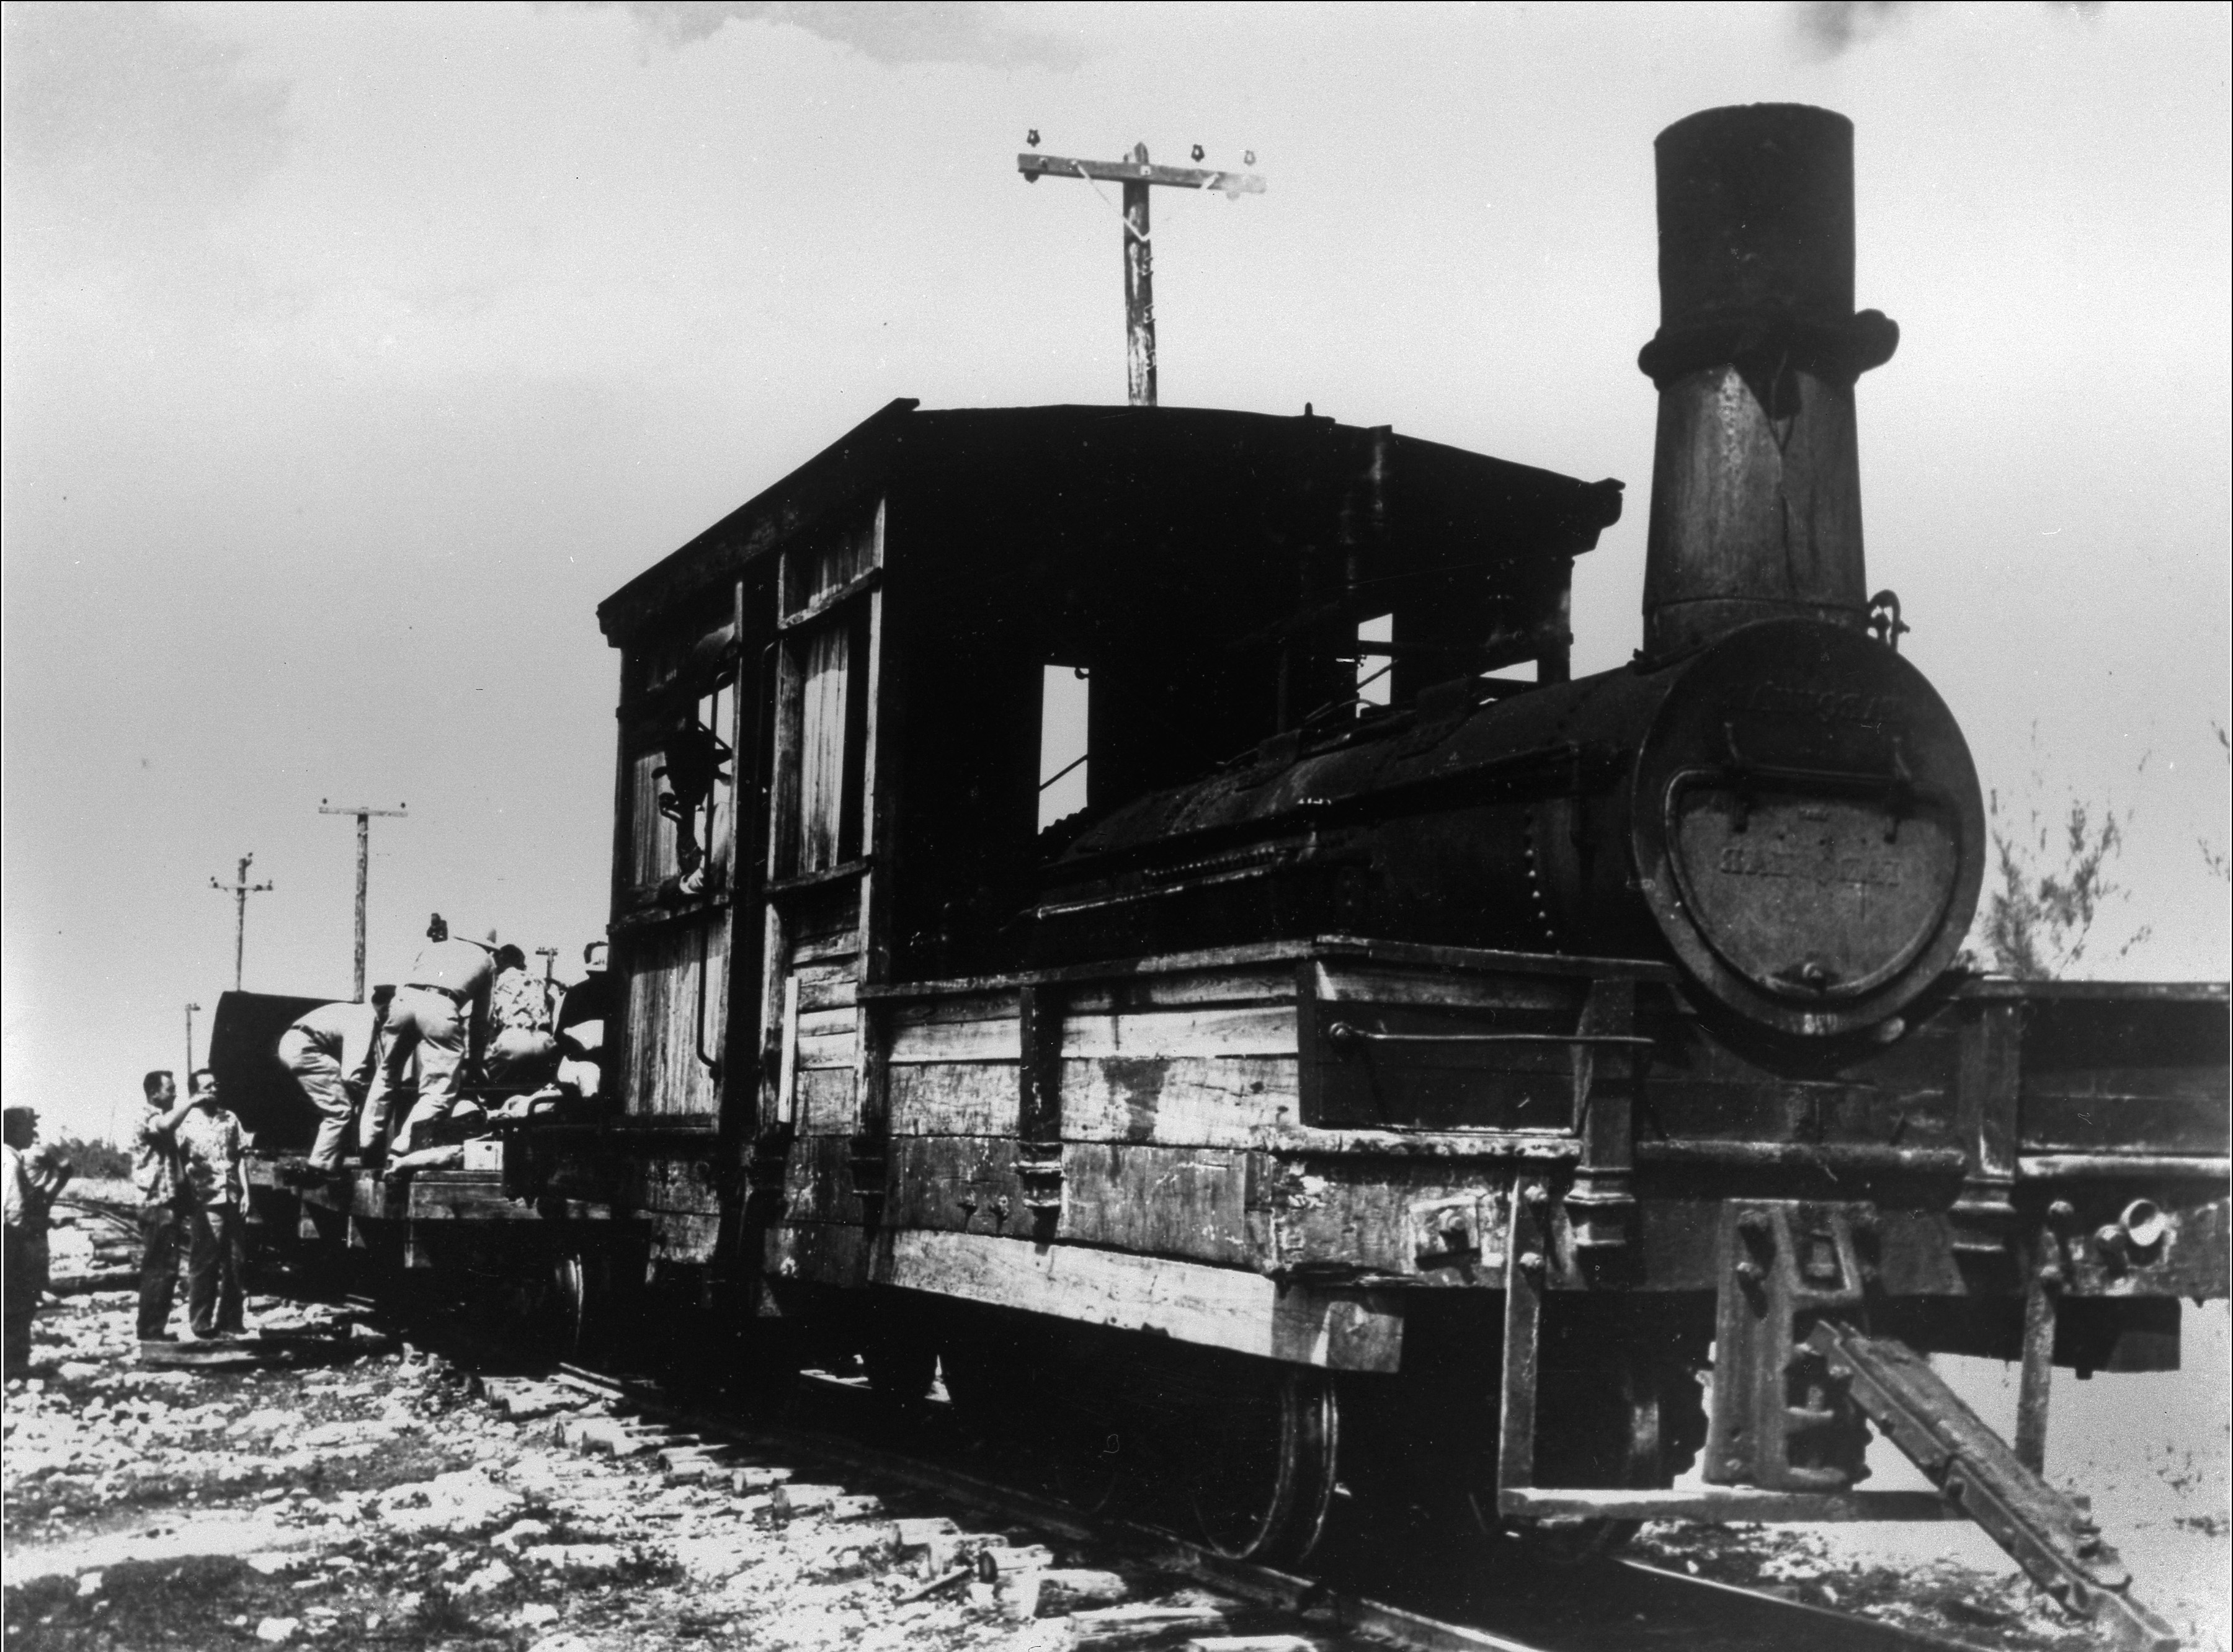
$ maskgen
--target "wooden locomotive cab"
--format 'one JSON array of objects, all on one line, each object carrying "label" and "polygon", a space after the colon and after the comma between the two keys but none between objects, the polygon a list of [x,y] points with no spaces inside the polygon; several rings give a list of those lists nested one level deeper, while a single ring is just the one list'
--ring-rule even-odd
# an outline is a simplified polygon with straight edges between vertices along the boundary
[{"label": "wooden locomotive cab", "polygon": [[[1541,681],[1566,677],[1570,563],[1620,511],[1618,483],[1585,483],[1374,429],[1221,412],[1085,407],[923,413],[899,401],[608,600],[600,619],[622,655],[611,966],[622,1010],[608,1065],[619,1079],[601,1140],[642,1139],[611,1191],[652,1222],[658,1256],[710,1264],[719,1247],[722,1190],[746,1170],[772,1193],[771,1139],[784,1137],[790,1226],[826,1219],[876,1158],[889,1112],[876,1037],[863,1037],[862,989],[1002,972],[1025,962],[1037,868],[1087,823],[1143,792],[1191,780],[1288,731],[1356,719],[1358,677],[1381,673],[1394,705],[1455,673],[1531,666]],[[1041,833],[1042,684],[1052,671],[1084,679],[1086,810]],[[613,1182],[576,1156],[574,1184]]]}]

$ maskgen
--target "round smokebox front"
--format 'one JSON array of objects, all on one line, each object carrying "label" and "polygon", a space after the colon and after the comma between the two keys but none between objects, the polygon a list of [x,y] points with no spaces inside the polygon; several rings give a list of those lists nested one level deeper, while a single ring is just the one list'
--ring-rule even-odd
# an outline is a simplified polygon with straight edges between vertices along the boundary
[{"label": "round smokebox front", "polygon": [[1830,1036],[1872,1025],[1894,1013],[1951,962],[1975,911],[1983,870],[1984,816],[1975,769],[1956,721],[1920,672],[1867,636],[1810,621],[1781,619],[1745,628],[1702,652],[1663,703],[1640,753],[1632,801],[1636,856],[1644,897],[1676,953],[1716,998],[1748,1018],[1798,1035]]}]

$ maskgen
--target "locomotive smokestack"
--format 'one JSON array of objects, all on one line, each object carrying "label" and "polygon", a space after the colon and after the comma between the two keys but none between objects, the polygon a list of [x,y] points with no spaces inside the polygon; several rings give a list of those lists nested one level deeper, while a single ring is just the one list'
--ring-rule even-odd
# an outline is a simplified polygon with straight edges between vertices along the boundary
[{"label": "locomotive smokestack", "polygon": [[1852,124],[1833,112],[1792,104],[1705,110],[1668,127],[1656,140],[1662,326],[1638,359],[1660,391],[1644,606],[1647,656],[1677,655],[1756,620],[1800,615],[1859,630],[1867,619],[1853,391],[1857,375],[1890,359],[1898,328],[1878,311],[1853,311]]}]

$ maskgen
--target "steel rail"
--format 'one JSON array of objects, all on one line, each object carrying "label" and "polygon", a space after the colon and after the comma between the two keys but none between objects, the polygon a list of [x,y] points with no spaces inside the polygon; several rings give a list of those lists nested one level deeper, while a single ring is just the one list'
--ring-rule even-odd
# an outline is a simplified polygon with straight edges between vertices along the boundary
[{"label": "steel rail", "polygon": [[[1470,1626],[1439,1621],[1395,1605],[1331,1587],[1317,1580],[1226,1558],[1160,1529],[1131,1521],[1089,1519],[1064,1504],[971,1474],[822,1432],[786,1426],[743,1424],[676,1402],[652,1384],[561,1363],[553,1380],[588,1393],[663,1415],[702,1436],[762,1450],[778,1450],[941,1496],[977,1512],[1076,1540],[1108,1542],[1161,1569],[1185,1575],[1260,1606],[1309,1616],[1315,1623],[1415,1652],[1546,1652],[1552,1649]],[[855,1392],[848,1383],[830,1384]]]},{"label": "steel rail", "polygon": [[[1313,1578],[1225,1558],[1162,1528],[1131,1520],[1088,1518],[1065,1504],[970,1473],[817,1429],[744,1422],[675,1400],[657,1383],[561,1363],[552,1379],[592,1396],[635,1407],[701,1436],[758,1451],[789,1454],[946,1499],[970,1511],[1077,1541],[1105,1542],[1160,1570],[1183,1575],[1259,1607],[1297,1614],[1315,1628],[1414,1652],[1558,1652],[1576,1642],[1571,1635],[1526,1640],[1477,1625],[1448,1620]],[[1693,1597],[1711,1611],[1734,1607],[1790,1626],[1771,1643],[1849,1647],[1859,1642],[1913,1652],[1968,1652],[1969,1642],[1624,1559],[1618,1568],[1657,1588]],[[865,1389],[838,1378],[820,1378],[816,1385],[859,1396]],[[1711,1630],[1701,1629],[1698,1647],[1715,1644]],[[1743,1644],[1764,1642],[1735,1635]]]}]

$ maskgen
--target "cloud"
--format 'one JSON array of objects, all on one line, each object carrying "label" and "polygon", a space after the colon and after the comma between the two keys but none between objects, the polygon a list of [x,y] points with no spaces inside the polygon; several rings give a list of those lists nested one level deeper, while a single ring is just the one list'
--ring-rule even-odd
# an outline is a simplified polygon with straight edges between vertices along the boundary
[{"label": "cloud", "polygon": [[[1793,8],[1794,18],[1802,40],[1819,55],[1833,58],[1881,36],[1911,15],[1936,9],[1935,0],[1807,0]],[[2089,17],[2102,10],[2101,0],[2049,0],[2048,10]]]},{"label": "cloud", "polygon": [[850,48],[881,63],[956,62],[999,67],[1037,67],[1062,71],[1077,68],[1084,55],[1074,43],[1012,26],[997,6],[957,0],[620,0],[621,8],[674,45],[706,40],[731,21],[788,24]]},{"label": "cloud", "polygon": [[174,10],[148,3],[10,3],[4,13],[4,103],[0,116],[10,182],[160,197],[186,191],[238,195],[284,159],[286,84],[242,76],[242,51],[213,40]]}]

